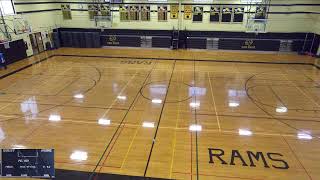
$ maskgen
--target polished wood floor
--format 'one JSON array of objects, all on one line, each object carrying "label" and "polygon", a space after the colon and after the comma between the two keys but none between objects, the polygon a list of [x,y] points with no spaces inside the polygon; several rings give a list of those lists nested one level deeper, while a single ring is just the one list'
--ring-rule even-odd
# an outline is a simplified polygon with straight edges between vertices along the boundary
[{"label": "polished wood floor", "polygon": [[[173,179],[217,179],[222,180],[241,179],[264,180],[268,179],[297,180],[320,179],[320,71],[315,67],[308,65],[196,61],[173,60],[163,60],[171,57],[154,54],[155,59],[148,59],[153,55],[148,52],[149,56],[136,55],[132,52],[121,55],[141,58],[80,57],[84,55],[96,55],[103,50],[62,49],[55,53],[79,56],[55,56],[0,80],[0,148],[55,148],[55,168],[101,173],[109,173]],[[276,61],[281,55],[258,54],[254,57]],[[184,58],[201,59],[200,53],[187,52]],[[234,55],[245,60],[246,55]],[[0,71],[2,75],[10,71],[10,66],[8,71]],[[221,55],[214,58],[227,58]],[[297,55],[296,60],[304,59]],[[249,55],[248,60],[255,58]]]}]

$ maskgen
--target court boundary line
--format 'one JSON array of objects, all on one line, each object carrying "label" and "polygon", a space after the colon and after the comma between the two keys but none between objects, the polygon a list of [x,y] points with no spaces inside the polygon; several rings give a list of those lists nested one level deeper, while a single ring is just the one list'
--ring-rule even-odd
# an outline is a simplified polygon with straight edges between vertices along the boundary
[{"label": "court boundary line", "polygon": [[257,61],[250,61],[232,60],[222,60],[214,59],[216,60],[204,59],[200,59],[194,60],[196,59],[178,58],[164,58],[158,57],[160,58],[155,58],[149,57],[151,58],[145,57],[137,57],[119,56],[106,56],[84,55],[80,55],[62,54],[57,54],[53,56],[63,56],[82,57],[86,57],[105,58],[113,58],[117,59],[119,58],[130,59],[134,59],[153,60],[167,60],[186,61],[196,61],[215,62],[225,62],[244,63],[249,63],[268,64],[287,64],[306,65],[310,65],[315,67],[319,69],[320,71],[320,67],[316,65],[313,63],[293,62],[275,62]]},{"label": "court boundary line", "polygon": [[67,56],[84,57],[88,57],[107,58],[118,58],[135,59],[154,60],[166,60],[185,61],[197,61],[204,62],[202,61],[209,62],[222,62],[245,63],[249,63],[268,64],[280,64],[299,65],[310,65],[315,67],[320,70],[320,67],[313,63],[299,63],[281,62],[269,62],[251,61],[242,61],[234,60],[236,61],[226,60],[206,60],[202,59],[197,60],[193,59],[177,58],[150,58],[138,57],[114,56],[102,56],[84,55],[64,55],[58,54],[54,56]]},{"label": "court boundary line", "polygon": [[[80,170],[60,169],[56,169],[56,179],[63,180],[77,179],[78,180],[86,180],[87,178],[90,174],[91,173],[84,170]],[[100,179],[108,179],[117,180],[130,179],[141,180],[145,180],[145,178],[141,176],[132,175],[128,175],[115,173],[99,173],[99,174],[102,178]],[[152,178],[148,178],[148,180],[169,180],[169,179],[153,177]],[[79,165],[81,165],[80,163]]]},{"label": "court boundary line", "polygon": [[[117,56],[103,56],[83,55],[78,55],[58,54],[52,54],[54,55],[49,55],[49,56],[22,67],[1,76],[0,75],[0,80],[12,75],[16,73],[26,69],[32,66],[47,60],[53,57],[59,56],[80,57],[87,57],[106,58],[113,58],[117,59],[121,58],[128,59],[134,59],[153,60],[167,60],[186,61],[196,61],[215,62],[221,62],[246,63],[250,63],[255,64],[253,63],[260,64],[281,64],[300,65],[310,65],[317,68],[319,71],[320,69],[320,67],[313,63],[309,63],[285,62],[269,62],[251,61],[247,61],[233,60],[235,61],[229,60],[210,60],[200,59],[196,60],[192,59],[172,58],[157,58],[137,57]],[[23,59],[22,61],[25,60],[27,59]]]},{"label": "court boundary line", "polygon": [[[57,56],[55,55],[50,55],[47,57],[43,58],[38,61],[36,61],[32,63],[17,69],[13,71],[8,73],[1,76],[0,75],[0,80],[5,78],[16,73],[26,69],[33,66],[34,65],[38,64],[51,58]],[[22,59],[25,60],[27,59]]]},{"label": "court boundary line", "polygon": [[[57,56],[55,55],[51,55],[51,56],[44,58],[38,61],[32,63],[16,70],[4,75],[0,77],[0,79],[2,79],[16,73],[26,69],[30,67],[32,67],[32,66],[47,60],[51,58]],[[320,67],[317,66],[313,64],[307,63],[281,63],[265,62],[241,62],[229,61],[227,62],[244,63],[257,63],[274,64],[296,64],[311,65],[317,67],[319,70],[320,68]],[[214,61],[206,60],[204,61],[213,62],[223,62],[221,61]],[[161,60],[160,58],[156,58],[154,59]],[[196,61],[203,61],[201,60],[193,60]],[[180,61],[178,60],[183,61],[183,60],[178,59],[176,60]],[[147,59],[151,59],[149,58],[144,58]],[[165,60],[169,60],[171,59],[167,59]],[[110,57],[113,58],[115,57]],[[188,59],[187,61],[189,61]]]}]

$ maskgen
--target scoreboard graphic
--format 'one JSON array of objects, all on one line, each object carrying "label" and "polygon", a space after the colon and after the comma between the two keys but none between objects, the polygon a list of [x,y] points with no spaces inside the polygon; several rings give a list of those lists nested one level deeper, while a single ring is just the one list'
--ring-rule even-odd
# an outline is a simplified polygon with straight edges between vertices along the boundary
[{"label": "scoreboard graphic", "polygon": [[0,159],[1,165],[0,177],[25,177],[46,178],[55,178],[54,159],[54,149],[1,149],[1,155]]}]

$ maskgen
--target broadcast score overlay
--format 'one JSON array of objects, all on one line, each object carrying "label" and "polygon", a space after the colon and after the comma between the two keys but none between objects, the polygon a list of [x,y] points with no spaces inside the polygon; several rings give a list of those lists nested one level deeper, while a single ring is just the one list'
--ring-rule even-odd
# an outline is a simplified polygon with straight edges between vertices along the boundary
[{"label": "broadcast score overlay", "polygon": [[1,149],[0,158],[0,177],[24,177],[45,178],[55,178],[54,159],[54,149]]}]

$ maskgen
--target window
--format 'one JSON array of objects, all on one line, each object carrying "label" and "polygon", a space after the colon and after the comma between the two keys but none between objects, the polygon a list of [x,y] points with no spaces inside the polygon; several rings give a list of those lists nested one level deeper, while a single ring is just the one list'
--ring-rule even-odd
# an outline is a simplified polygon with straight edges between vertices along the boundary
[{"label": "window", "polygon": [[15,13],[12,0],[0,0],[0,7],[3,14],[4,15],[11,15],[15,14]]}]

